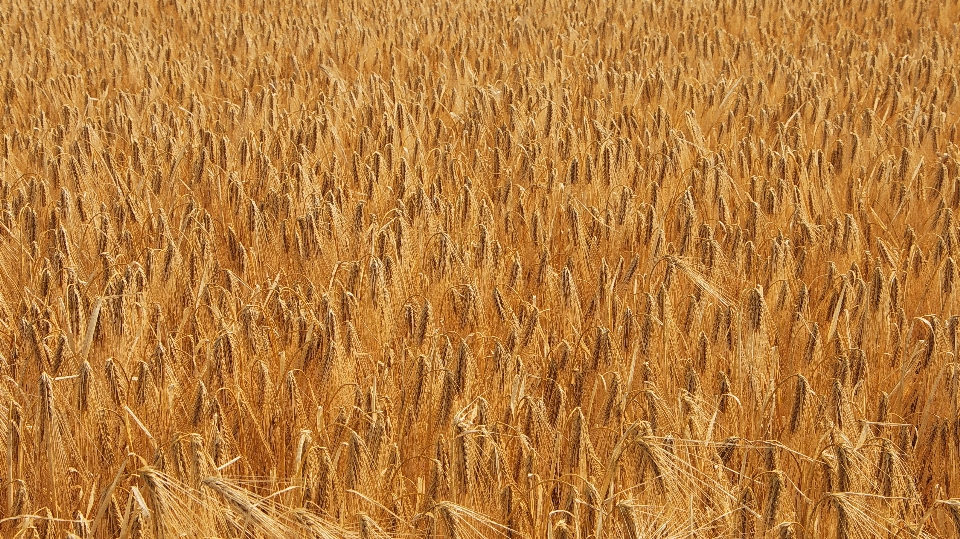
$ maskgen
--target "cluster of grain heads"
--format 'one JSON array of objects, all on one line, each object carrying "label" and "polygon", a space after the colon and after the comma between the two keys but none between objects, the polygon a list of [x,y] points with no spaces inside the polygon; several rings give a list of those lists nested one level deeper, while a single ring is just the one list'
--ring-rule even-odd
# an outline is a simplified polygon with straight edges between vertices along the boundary
[{"label": "cluster of grain heads", "polygon": [[625,6],[598,2],[573,10],[557,1],[460,4],[323,3],[308,11],[245,2],[94,6],[82,0],[52,5],[14,1],[0,7],[0,41],[9,52],[0,69],[0,429],[6,443],[0,535],[23,537],[484,537],[580,539],[660,537],[949,537],[959,519],[960,368],[957,360],[960,181],[957,2],[786,2],[781,5],[735,0],[675,9],[648,1]]}]

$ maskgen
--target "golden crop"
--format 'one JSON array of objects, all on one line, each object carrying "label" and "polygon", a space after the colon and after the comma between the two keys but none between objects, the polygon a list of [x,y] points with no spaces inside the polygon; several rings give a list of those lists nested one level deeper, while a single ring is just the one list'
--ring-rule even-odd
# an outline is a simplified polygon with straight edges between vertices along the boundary
[{"label": "golden crop", "polygon": [[947,538],[960,532],[960,283],[960,149],[960,4],[959,0],[480,1],[8,1],[0,3],[0,400],[0,536],[30,538],[475,538]]}]

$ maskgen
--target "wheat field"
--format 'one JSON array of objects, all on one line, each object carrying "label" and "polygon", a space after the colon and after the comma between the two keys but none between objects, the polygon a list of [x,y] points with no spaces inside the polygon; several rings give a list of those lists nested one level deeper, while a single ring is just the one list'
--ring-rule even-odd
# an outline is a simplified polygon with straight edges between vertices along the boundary
[{"label": "wheat field", "polygon": [[341,2],[9,0],[0,3],[0,479],[0,536],[24,538],[518,538],[577,539],[933,538],[960,534],[960,215],[960,2],[954,0],[493,1],[345,0]]}]

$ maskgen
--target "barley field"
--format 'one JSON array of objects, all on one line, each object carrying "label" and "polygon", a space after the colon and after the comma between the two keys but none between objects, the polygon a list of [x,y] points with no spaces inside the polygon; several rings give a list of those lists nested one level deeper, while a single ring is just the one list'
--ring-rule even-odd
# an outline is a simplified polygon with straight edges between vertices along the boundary
[{"label": "barley field", "polygon": [[934,538],[960,534],[960,165],[960,1],[887,0],[623,0],[332,1],[6,0],[0,6],[0,536],[23,538],[518,538],[577,539]]}]

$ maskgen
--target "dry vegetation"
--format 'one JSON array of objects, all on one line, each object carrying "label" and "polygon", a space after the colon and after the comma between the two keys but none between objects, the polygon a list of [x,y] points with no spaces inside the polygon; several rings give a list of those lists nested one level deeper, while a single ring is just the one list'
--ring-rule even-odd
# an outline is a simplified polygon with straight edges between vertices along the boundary
[{"label": "dry vegetation", "polygon": [[949,537],[960,527],[960,282],[960,136],[960,3],[919,0],[648,2],[627,3],[538,1],[279,3],[72,2],[13,0],[0,4],[0,375],[0,435],[4,442],[0,534],[9,537],[436,537],[573,538]]}]

